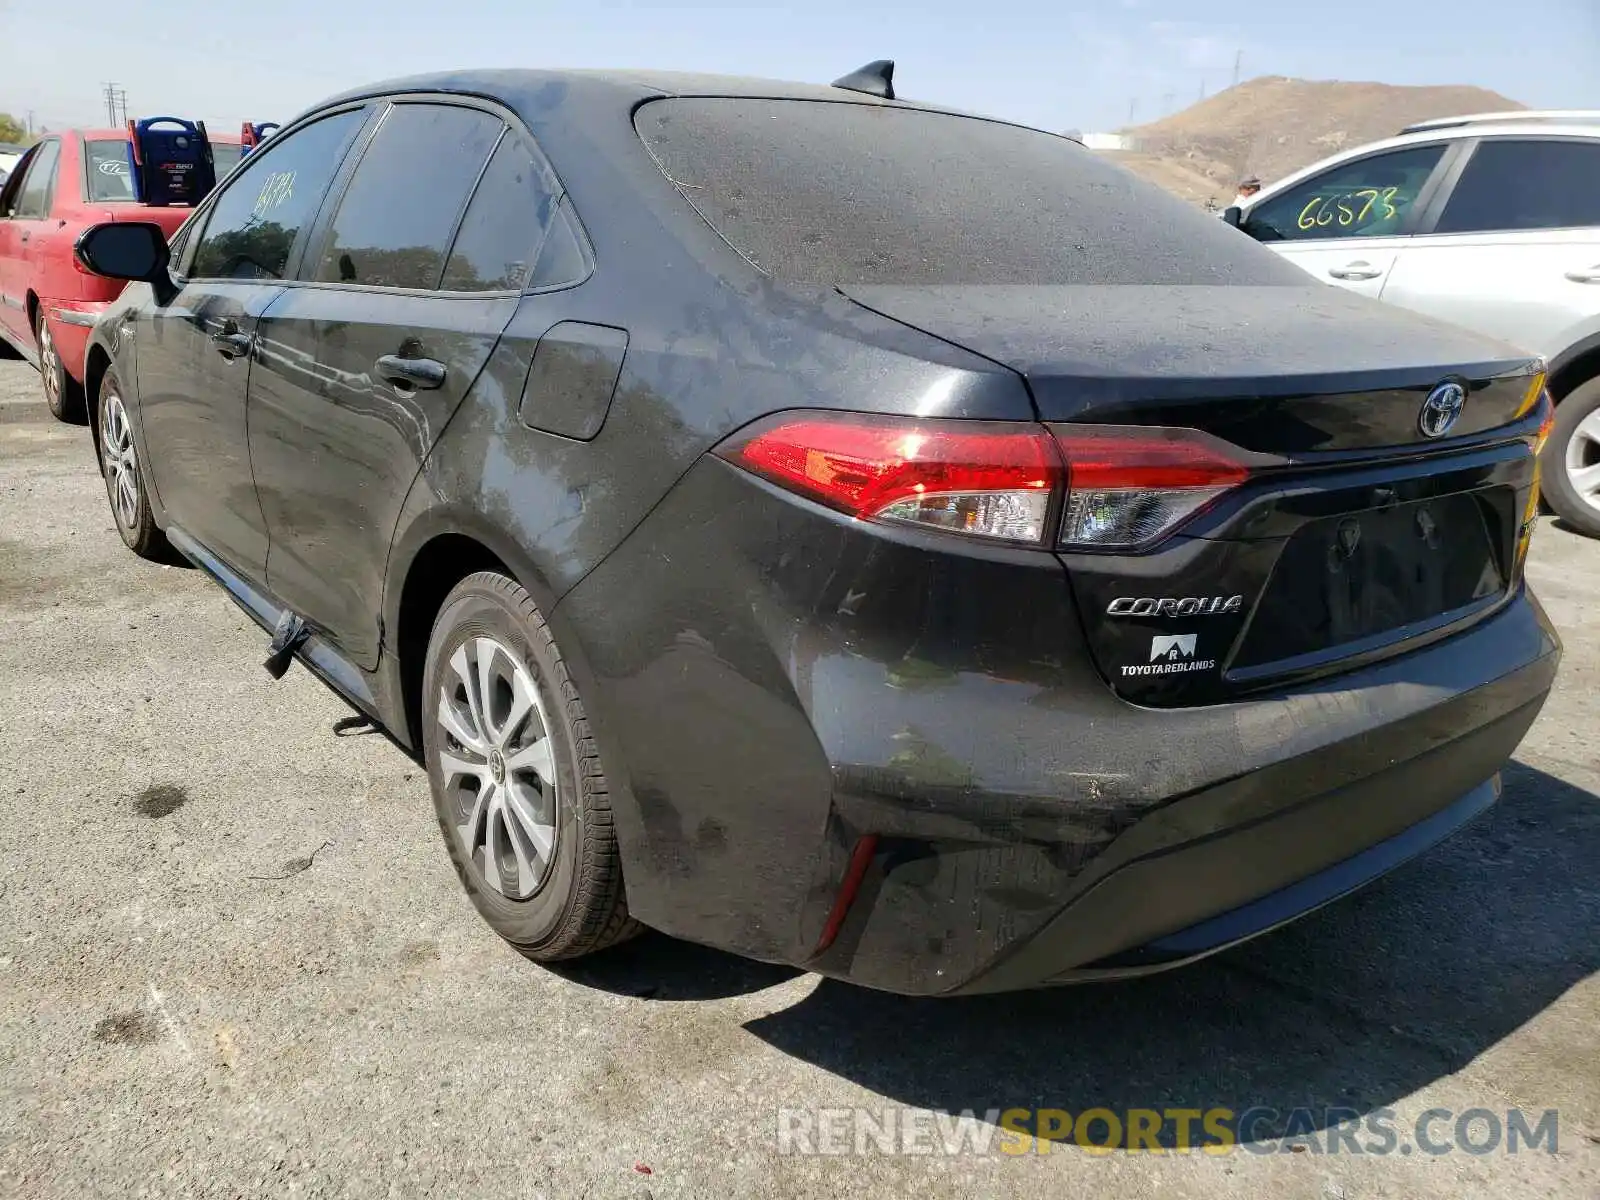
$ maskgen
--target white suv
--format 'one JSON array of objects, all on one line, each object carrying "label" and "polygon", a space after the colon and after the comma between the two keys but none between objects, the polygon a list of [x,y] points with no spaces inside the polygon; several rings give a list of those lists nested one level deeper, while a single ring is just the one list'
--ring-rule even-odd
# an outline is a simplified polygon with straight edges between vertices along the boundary
[{"label": "white suv", "polygon": [[1558,418],[1543,457],[1543,490],[1550,505],[1574,528],[1600,538],[1600,116],[1600,112],[1519,112],[1454,118],[1409,126],[1398,137],[1341,153],[1284,179],[1254,196],[1229,221],[1324,281],[1508,340],[1548,359]]}]

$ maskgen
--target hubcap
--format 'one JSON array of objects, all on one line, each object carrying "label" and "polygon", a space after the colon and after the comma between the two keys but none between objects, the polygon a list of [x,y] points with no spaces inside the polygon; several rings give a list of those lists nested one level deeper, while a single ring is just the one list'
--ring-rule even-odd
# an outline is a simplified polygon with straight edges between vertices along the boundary
[{"label": "hubcap", "polygon": [[440,689],[437,712],[444,791],[454,811],[456,836],[466,857],[473,862],[486,885],[510,899],[526,899],[539,889],[554,859],[558,795],[549,727],[534,681],[522,660],[494,638],[478,635],[458,648],[449,661],[450,672]]},{"label": "hubcap", "polygon": [[105,473],[114,511],[120,523],[127,529],[136,528],[139,502],[139,484],[136,455],[124,405],[116,391],[108,391],[103,398],[102,434],[101,441]]},{"label": "hubcap", "polygon": [[1566,447],[1565,468],[1571,485],[1581,499],[1592,508],[1600,510],[1600,409],[1596,409],[1579,423]]},{"label": "hubcap", "polygon": [[60,396],[59,359],[46,321],[41,318],[39,322],[39,343],[40,367],[47,399],[52,408],[58,407]]}]

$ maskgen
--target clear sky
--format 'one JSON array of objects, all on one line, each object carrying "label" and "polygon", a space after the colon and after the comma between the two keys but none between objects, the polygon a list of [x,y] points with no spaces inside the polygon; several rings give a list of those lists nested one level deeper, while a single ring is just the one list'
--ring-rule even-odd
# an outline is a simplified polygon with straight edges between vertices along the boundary
[{"label": "clear sky", "polygon": [[1056,129],[1107,130],[1127,123],[1131,103],[1142,122],[1231,83],[1236,52],[1243,51],[1243,76],[1276,75],[1413,84],[1472,83],[1539,107],[1600,107],[1600,0],[1106,0],[1099,4],[1018,0],[925,0],[921,3],[821,0],[800,4],[502,0],[63,0],[59,3],[0,0],[0,108],[56,125],[104,120],[103,83],[113,80],[127,91],[130,115],[191,115],[233,130],[243,118],[284,120],[304,106],[348,86],[414,72],[467,66],[622,66],[714,71],[826,82],[873,58],[893,57],[903,94]]}]

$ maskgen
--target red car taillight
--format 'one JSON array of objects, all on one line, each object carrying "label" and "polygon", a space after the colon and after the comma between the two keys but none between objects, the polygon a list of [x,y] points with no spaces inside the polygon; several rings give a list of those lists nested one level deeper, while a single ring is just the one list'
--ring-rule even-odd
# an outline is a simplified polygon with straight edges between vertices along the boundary
[{"label": "red car taillight", "polygon": [[1054,441],[1042,426],[968,421],[924,421],[846,414],[786,414],[761,423],[718,452],[728,459],[775,483],[860,518],[911,523],[970,535],[1039,544],[1048,541],[1047,521],[1064,473]]},{"label": "red car taillight", "polygon": [[1249,468],[1223,443],[1197,431],[1120,427],[1062,426],[806,412],[782,414],[755,424],[718,449],[718,455],[776,484],[861,519],[906,523],[972,536],[1043,546],[1057,543],[1054,513],[1061,512],[1059,544],[1076,549],[1118,549],[1147,545],[1249,476]]}]

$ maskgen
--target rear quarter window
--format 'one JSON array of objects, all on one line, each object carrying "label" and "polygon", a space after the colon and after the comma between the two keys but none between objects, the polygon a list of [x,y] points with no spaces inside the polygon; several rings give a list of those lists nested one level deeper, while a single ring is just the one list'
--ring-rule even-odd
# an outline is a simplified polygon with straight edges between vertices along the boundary
[{"label": "rear quarter window", "polygon": [[1275,284],[1304,286],[1303,274],[1230,227],[1066,139],[1009,124],[882,104],[799,100],[685,97],[654,100],[638,109],[635,129],[665,175],[723,238],[759,269],[780,279],[829,285]]}]

